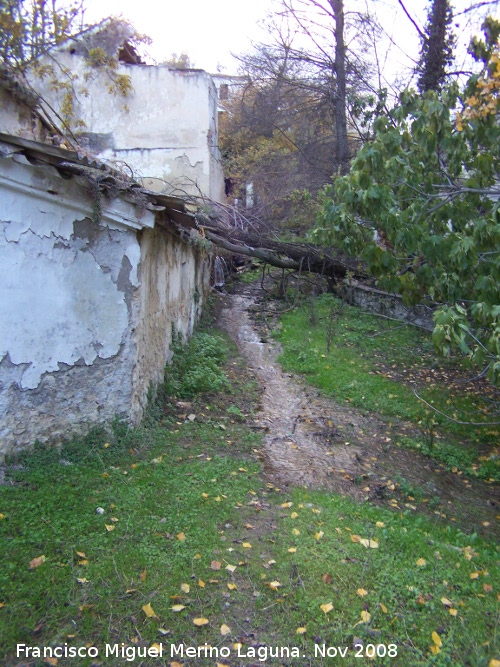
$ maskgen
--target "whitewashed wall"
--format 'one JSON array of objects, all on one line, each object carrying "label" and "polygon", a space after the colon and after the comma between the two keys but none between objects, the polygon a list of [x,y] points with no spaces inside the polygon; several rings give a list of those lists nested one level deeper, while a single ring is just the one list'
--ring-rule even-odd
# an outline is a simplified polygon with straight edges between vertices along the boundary
[{"label": "whitewashed wall", "polygon": [[34,167],[19,156],[0,160],[0,263],[2,270],[0,292],[0,455],[32,445],[35,440],[56,442],[70,433],[86,431],[92,424],[107,422],[117,416],[134,423],[142,416],[149,385],[160,383],[168,357],[172,324],[185,333],[189,332],[199,312],[208,281],[206,261],[194,247],[156,227],[152,212],[138,210],[131,204],[119,199],[104,203],[100,224],[91,220],[93,203],[85,180],[63,179],[50,167]]}]

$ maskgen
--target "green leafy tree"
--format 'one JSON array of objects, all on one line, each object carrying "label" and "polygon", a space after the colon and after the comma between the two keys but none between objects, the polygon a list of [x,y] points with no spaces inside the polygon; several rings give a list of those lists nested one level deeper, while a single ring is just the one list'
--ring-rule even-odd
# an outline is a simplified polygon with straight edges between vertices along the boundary
[{"label": "green leafy tree", "polygon": [[407,90],[401,96],[399,105],[390,114],[375,120],[375,138],[358,152],[349,174],[336,180],[328,192],[313,238],[364,260],[382,288],[402,294],[408,304],[429,300],[440,305],[435,314],[434,343],[442,353],[449,354],[456,347],[482,365],[492,383],[500,385],[500,156],[499,93],[500,71],[498,41],[500,23],[490,18],[485,25],[486,42],[474,41],[474,52],[482,56],[485,66],[482,73],[471,78],[462,92],[456,83],[444,88],[442,92],[430,91],[422,96]]}]

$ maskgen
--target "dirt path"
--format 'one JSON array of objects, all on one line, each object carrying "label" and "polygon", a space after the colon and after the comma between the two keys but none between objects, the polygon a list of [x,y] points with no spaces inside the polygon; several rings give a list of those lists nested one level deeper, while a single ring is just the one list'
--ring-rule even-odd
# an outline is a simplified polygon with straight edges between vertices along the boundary
[{"label": "dirt path", "polygon": [[[442,465],[395,445],[398,428],[407,432],[415,427],[407,424],[390,424],[378,415],[362,412],[322,396],[314,389],[304,384],[301,378],[283,372],[276,360],[280,350],[277,345],[262,338],[248,310],[256,307],[255,288],[243,288],[238,294],[221,296],[219,324],[234,340],[262,388],[261,409],[253,425],[265,431],[263,454],[265,470],[275,484],[329,488],[343,494],[349,494],[359,500],[380,503],[402,510],[423,510],[441,519],[454,521],[466,531],[488,532],[490,539],[497,523],[496,515],[500,513],[500,495],[497,488],[446,471]],[[413,489],[420,490],[421,504],[412,495]]]}]

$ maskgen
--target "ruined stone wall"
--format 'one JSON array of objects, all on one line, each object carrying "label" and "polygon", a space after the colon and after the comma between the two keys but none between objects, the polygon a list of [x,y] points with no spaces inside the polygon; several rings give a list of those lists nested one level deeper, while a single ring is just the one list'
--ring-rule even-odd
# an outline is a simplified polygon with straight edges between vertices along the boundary
[{"label": "ruined stone wall", "polygon": [[0,455],[30,446],[36,440],[57,442],[71,433],[86,431],[92,424],[108,422],[117,416],[133,422],[139,419],[145,404],[147,389],[162,379],[170,339],[171,323],[185,332],[191,328],[198,308],[191,303],[196,284],[202,290],[202,264],[194,249],[160,229],[153,229],[154,217],[150,212],[138,212],[134,206],[120,199],[104,202],[100,223],[92,221],[93,202],[84,181],[62,179],[54,170],[19,163],[19,158],[0,160],[0,263],[3,269],[0,284],[2,315],[0,319]]}]

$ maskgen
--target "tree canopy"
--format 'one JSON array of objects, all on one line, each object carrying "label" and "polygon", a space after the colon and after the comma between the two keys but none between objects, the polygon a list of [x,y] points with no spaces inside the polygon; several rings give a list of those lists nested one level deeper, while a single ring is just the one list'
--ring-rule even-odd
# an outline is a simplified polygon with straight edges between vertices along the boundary
[{"label": "tree canopy", "polygon": [[400,103],[387,115],[377,118],[374,125],[375,137],[358,152],[349,174],[336,180],[329,188],[317,226],[312,235],[314,240],[337,247],[351,255],[362,258],[383,289],[400,293],[409,304],[429,300],[440,305],[435,315],[434,343],[444,354],[458,348],[482,365],[493,383],[500,384],[500,152],[499,98],[500,66],[498,40],[500,23],[490,18],[485,24],[486,41],[475,40],[474,52],[483,58],[484,68],[480,74],[471,77],[463,90],[455,83],[445,86],[441,93],[431,90],[422,95],[408,89],[401,94]]}]

